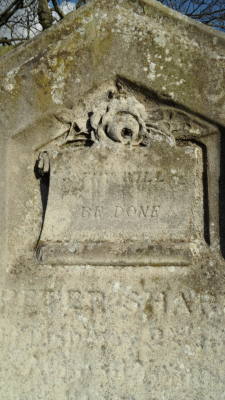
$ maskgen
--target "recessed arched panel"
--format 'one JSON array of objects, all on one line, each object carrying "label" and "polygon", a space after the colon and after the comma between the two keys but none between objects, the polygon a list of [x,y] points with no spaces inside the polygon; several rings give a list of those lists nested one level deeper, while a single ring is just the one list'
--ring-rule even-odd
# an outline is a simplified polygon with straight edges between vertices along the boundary
[{"label": "recessed arched panel", "polygon": [[38,263],[53,264],[134,265],[189,265],[200,252],[218,240],[217,211],[212,203],[212,193],[216,194],[216,177],[218,172],[213,161],[216,153],[208,148],[208,142],[217,143],[218,131],[214,126],[180,109],[155,99],[142,90],[131,88],[119,81],[91,93],[87,97],[85,105],[79,106],[74,110],[61,109],[48,118],[54,122],[49,134],[43,135],[44,143],[38,142],[34,147],[34,170],[40,190],[40,202],[42,210],[34,247]]}]

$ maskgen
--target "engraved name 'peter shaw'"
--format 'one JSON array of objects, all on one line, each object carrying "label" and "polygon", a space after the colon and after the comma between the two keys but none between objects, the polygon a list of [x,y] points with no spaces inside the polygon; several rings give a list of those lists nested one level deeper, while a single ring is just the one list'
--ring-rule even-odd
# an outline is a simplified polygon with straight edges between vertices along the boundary
[{"label": "engraved name 'peter shaw'", "polygon": [[96,205],[91,207],[87,206],[82,206],[82,210],[81,214],[82,218],[100,218],[98,219],[104,218],[107,216],[120,219],[123,218],[136,218],[141,219],[146,218],[150,219],[153,218],[157,218],[159,215],[160,205],[143,205],[137,206],[131,205],[126,207],[118,205],[113,206],[108,208],[100,205]]}]

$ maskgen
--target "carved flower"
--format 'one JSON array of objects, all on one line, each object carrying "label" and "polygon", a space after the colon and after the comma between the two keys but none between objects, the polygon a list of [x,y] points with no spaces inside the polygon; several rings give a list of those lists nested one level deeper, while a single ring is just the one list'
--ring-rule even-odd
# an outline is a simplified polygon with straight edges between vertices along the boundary
[{"label": "carved flower", "polygon": [[147,134],[145,122],[147,115],[144,106],[131,96],[126,98],[113,98],[108,104],[106,108],[103,106],[96,109],[90,119],[91,125],[100,139],[107,136],[114,141],[123,143],[124,144],[139,145]]}]

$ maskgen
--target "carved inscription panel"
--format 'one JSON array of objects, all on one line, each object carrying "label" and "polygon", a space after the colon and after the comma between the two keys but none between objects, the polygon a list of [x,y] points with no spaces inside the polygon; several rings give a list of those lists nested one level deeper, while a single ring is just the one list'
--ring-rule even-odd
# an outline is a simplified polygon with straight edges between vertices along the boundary
[{"label": "carved inscription panel", "polygon": [[51,170],[50,187],[47,210],[39,248],[39,258],[44,262],[89,263],[112,264],[167,264],[188,264],[190,256],[189,244],[197,238],[202,238],[203,221],[202,198],[202,169],[201,148],[191,144],[172,148],[156,143],[149,148],[141,147],[133,148],[116,144],[112,146],[95,145],[91,148],[68,148],[50,155]]},{"label": "carved inscription panel", "polygon": [[92,94],[75,110],[64,109],[56,114],[57,123],[61,124],[59,134],[38,148],[37,159],[35,166],[36,177],[40,179],[40,188],[43,211],[42,226],[38,241],[36,254],[39,262],[46,264],[81,265],[154,265],[158,266],[181,265],[190,265],[193,261],[210,242],[210,217],[214,228],[217,223],[214,210],[210,206],[209,197],[216,190],[212,184],[210,165],[214,165],[207,157],[205,136],[215,135],[215,128],[198,119],[193,119],[185,112],[162,104],[158,104],[139,93],[136,98],[125,86],[116,85],[111,91],[100,91],[98,96]]}]

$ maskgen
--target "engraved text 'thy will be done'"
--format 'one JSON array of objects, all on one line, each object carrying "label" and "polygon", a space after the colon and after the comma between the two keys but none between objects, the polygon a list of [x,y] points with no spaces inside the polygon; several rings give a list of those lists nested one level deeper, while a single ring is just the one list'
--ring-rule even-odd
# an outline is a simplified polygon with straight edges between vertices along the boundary
[{"label": "engraved text 'thy will be done'", "polygon": [[151,206],[147,205],[133,206],[133,205],[125,207],[123,206],[116,205],[109,208],[101,206],[96,206],[90,207],[86,206],[82,206],[82,210],[81,214],[82,218],[90,218],[88,217],[97,218],[102,218],[106,215],[110,215],[111,217],[118,218],[129,218],[133,217],[140,218],[154,218],[158,217],[160,206],[156,205]]}]

